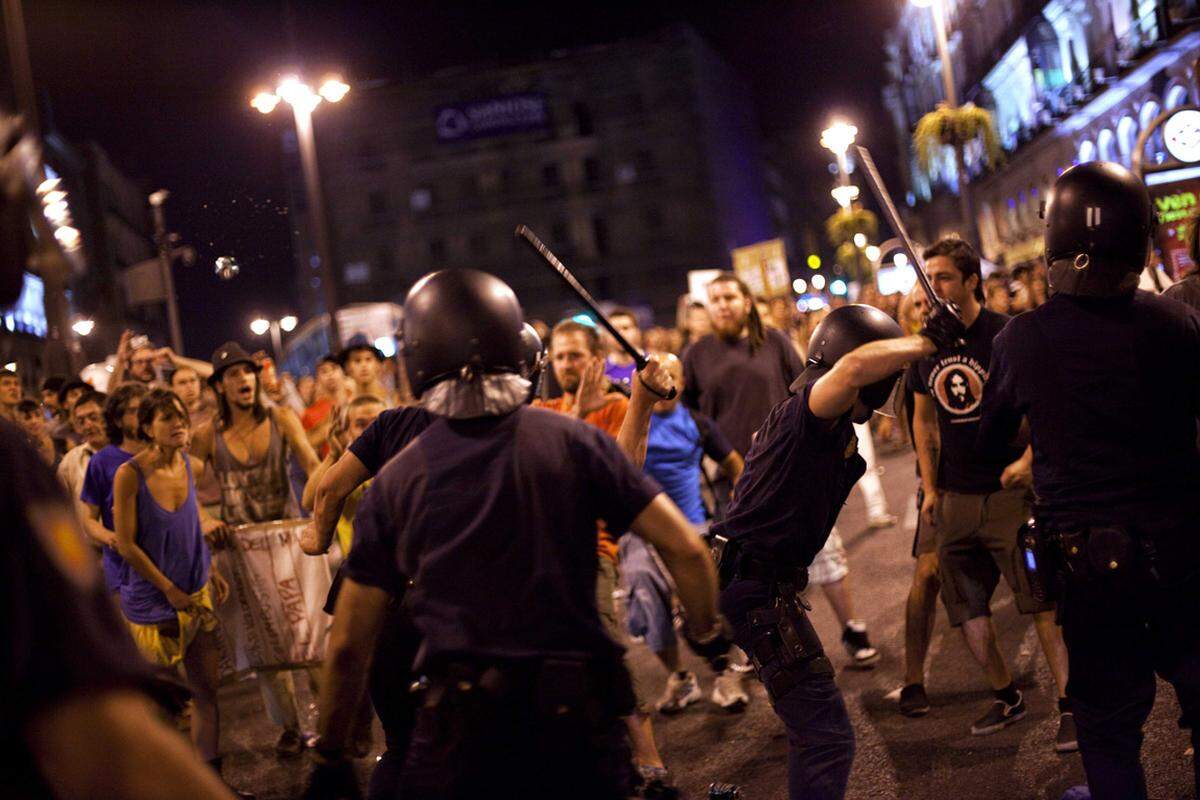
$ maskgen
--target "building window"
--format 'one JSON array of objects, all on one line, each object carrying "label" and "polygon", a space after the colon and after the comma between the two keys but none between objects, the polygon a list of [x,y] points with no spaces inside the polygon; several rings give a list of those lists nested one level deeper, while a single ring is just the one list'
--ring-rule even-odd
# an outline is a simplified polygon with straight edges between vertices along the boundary
[{"label": "building window", "polygon": [[446,255],[446,244],[443,239],[437,238],[429,241],[428,246],[429,254],[432,259],[439,262],[445,259]]},{"label": "building window", "polygon": [[558,164],[554,163],[549,163],[542,166],[542,181],[544,186],[549,187],[556,187],[561,185],[561,176]]},{"label": "building window", "polygon": [[379,216],[387,213],[388,209],[388,200],[386,192],[377,190],[369,192],[367,197],[368,203],[368,213],[374,216]]},{"label": "building window", "polygon": [[1168,110],[1172,110],[1189,102],[1188,90],[1185,86],[1177,84],[1169,89],[1165,96],[1165,105]]},{"label": "building window", "polygon": [[586,157],[583,163],[585,180],[588,186],[593,188],[599,186],[602,179],[600,163],[595,157]]},{"label": "building window", "polygon": [[597,216],[593,218],[592,222],[595,251],[597,255],[603,257],[609,255],[610,251],[609,229],[606,220],[602,217]]},{"label": "building window", "polygon": [[1119,121],[1117,128],[1117,144],[1121,162],[1127,167],[1131,166],[1133,152],[1138,134],[1138,126],[1132,117],[1126,116]]},{"label": "building window", "polygon": [[594,132],[594,126],[592,117],[590,112],[585,104],[576,102],[572,108],[576,124],[576,128],[578,136],[591,136]]},{"label": "building window", "polygon": [[1078,163],[1086,163],[1096,160],[1096,145],[1090,140],[1085,140],[1080,143],[1078,150]]},{"label": "building window", "polygon": [[348,262],[343,269],[343,274],[344,282],[348,285],[356,285],[368,283],[370,279],[370,265],[364,261]]},{"label": "building window", "polygon": [[1116,160],[1115,136],[1112,130],[1108,129],[1103,129],[1099,134],[1097,138],[1097,156],[1100,161],[1112,162]]},{"label": "building window", "polygon": [[414,190],[410,196],[410,206],[413,211],[418,213],[427,211],[432,207],[433,201],[433,192],[428,188],[422,187]]}]

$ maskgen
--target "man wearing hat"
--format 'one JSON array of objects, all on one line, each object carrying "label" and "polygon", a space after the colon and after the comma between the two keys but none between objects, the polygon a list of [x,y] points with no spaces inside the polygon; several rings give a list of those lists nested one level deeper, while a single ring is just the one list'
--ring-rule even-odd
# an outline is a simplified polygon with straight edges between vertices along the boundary
[{"label": "man wearing hat", "polygon": [[[292,493],[288,473],[289,458],[294,454],[307,475],[319,464],[296,413],[284,407],[265,407],[262,401],[258,365],[237,342],[228,342],[214,351],[210,381],[218,399],[217,417],[197,430],[190,453],[202,461],[209,462],[220,488],[221,517],[229,526],[280,520],[299,514]],[[289,673],[259,674],[260,685],[270,718],[284,729],[276,747],[278,755],[299,755],[303,747],[293,681]]]},{"label": "man wearing hat", "polygon": [[380,380],[380,374],[386,359],[380,350],[361,336],[355,336],[338,356],[342,369],[353,383],[352,397],[366,396],[382,397],[390,408],[398,405],[396,392],[385,387]]}]

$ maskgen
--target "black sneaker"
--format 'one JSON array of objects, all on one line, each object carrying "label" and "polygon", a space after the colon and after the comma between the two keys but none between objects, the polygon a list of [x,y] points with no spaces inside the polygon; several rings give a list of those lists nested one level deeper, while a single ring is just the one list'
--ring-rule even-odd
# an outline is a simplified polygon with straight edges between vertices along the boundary
[{"label": "black sneaker", "polygon": [[1073,713],[1064,711],[1060,716],[1060,722],[1054,748],[1057,753],[1068,753],[1078,751],[1079,747]]},{"label": "black sneaker", "polygon": [[880,659],[880,653],[871,645],[866,631],[858,632],[847,626],[842,633],[842,641],[848,653],[852,659],[852,666],[859,668],[868,668]]},{"label": "black sneaker", "polygon": [[899,701],[899,710],[905,716],[914,718],[923,716],[930,711],[930,704],[923,684],[916,683],[904,686],[901,691]]},{"label": "black sneaker", "polygon": [[285,729],[277,741],[275,747],[276,756],[280,758],[290,758],[299,756],[305,748],[305,743],[299,731]]},{"label": "black sneaker", "polygon": [[1001,700],[996,699],[986,714],[972,724],[971,731],[972,735],[988,735],[999,731],[1023,718],[1028,713],[1021,694],[1018,690],[1018,698],[1016,703],[1012,705],[1007,704]]}]

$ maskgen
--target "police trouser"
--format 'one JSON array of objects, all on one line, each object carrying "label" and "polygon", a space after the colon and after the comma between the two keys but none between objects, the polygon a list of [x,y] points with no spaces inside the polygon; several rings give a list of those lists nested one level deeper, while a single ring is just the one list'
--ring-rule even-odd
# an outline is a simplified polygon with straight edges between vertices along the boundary
[{"label": "police trouser", "polygon": [[844,797],[855,750],[855,737],[842,696],[834,681],[834,671],[806,614],[780,613],[778,585],[763,580],[736,578],[721,592],[721,610],[733,627],[735,641],[753,660],[758,676],[767,689],[774,710],[787,729],[789,748],[788,786],[790,800],[831,800]]},{"label": "police trouser", "polygon": [[630,679],[618,657],[592,661],[542,659],[474,664],[451,664],[430,670],[401,777],[399,797],[409,800],[479,800],[493,797],[533,799],[623,800],[630,795],[634,779],[626,732],[619,716],[629,713],[634,703]]},{"label": "police trouser", "polygon": [[368,793],[368,800],[394,800],[398,793],[401,772],[416,720],[417,707],[421,698],[411,690],[415,677],[412,667],[421,642],[421,637],[402,602],[394,597],[389,604],[387,616],[375,645],[369,680],[369,695],[384,732],[385,750],[372,773]]},{"label": "police trouser", "polygon": [[[1122,581],[1068,579],[1058,608],[1069,659],[1070,674],[1067,691],[1076,720],[1080,749],[1092,797],[1096,800],[1138,800],[1148,795],[1140,759],[1143,726],[1154,704],[1156,673],[1174,686],[1182,712],[1180,726],[1191,731],[1191,743],[1200,750],[1200,627],[1197,616],[1200,605],[1200,572],[1159,582],[1144,574]],[[1200,763],[1194,755],[1193,765],[1200,788]],[[1156,753],[1158,759],[1170,754]]]}]

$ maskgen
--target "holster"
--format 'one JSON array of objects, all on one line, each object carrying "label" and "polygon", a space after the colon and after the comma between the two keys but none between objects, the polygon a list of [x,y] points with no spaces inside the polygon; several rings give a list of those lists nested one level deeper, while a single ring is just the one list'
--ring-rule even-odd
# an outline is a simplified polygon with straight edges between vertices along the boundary
[{"label": "holster", "polygon": [[748,616],[751,638],[748,654],[772,701],[782,698],[809,675],[833,674],[832,664],[825,655],[820,641],[807,615],[810,606],[801,598],[795,585],[780,583],[773,604],[769,607],[751,611]]},{"label": "holster", "polygon": [[1029,519],[1018,531],[1018,547],[1021,565],[1033,596],[1040,603],[1056,602],[1061,594],[1062,584],[1062,560],[1056,537],[1050,534],[1033,519]]},{"label": "holster", "polygon": [[1087,584],[1099,581],[1118,584],[1146,577],[1158,581],[1157,554],[1153,539],[1135,534],[1127,527],[1115,525],[1083,527],[1055,527],[1037,520],[1032,520],[1020,529],[1018,542],[1022,557],[1022,564],[1035,598],[1042,602],[1058,600],[1065,584]]}]

